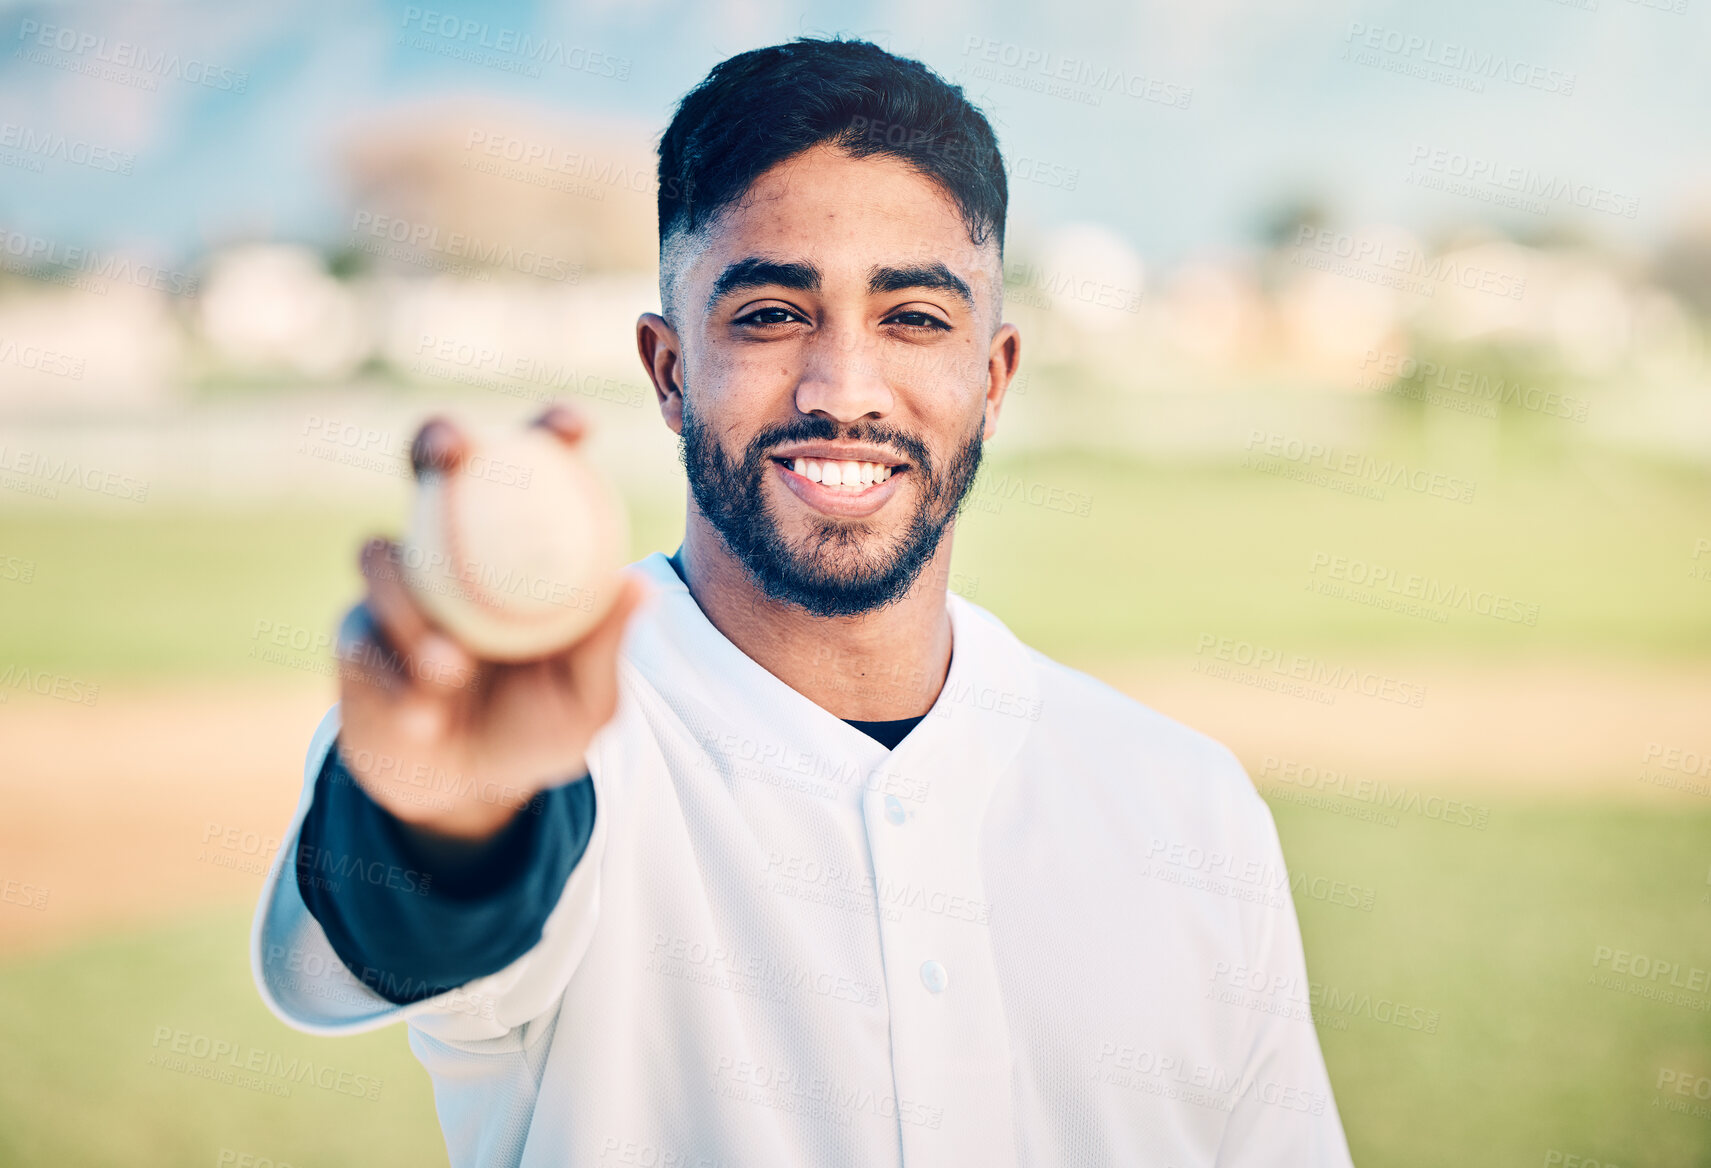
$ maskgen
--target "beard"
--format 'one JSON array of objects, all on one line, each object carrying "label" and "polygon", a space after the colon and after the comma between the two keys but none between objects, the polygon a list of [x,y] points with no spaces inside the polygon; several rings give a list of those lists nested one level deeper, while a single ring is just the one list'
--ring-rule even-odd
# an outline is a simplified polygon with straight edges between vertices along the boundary
[{"label": "beard", "polygon": [[[846,617],[872,611],[903,598],[938,549],[944,533],[961,508],[981,462],[984,419],[941,467],[936,467],[921,440],[880,422],[845,426],[819,415],[809,415],[756,433],[739,458],[731,459],[693,410],[687,391],[684,396],[680,453],[695,503],[757,586],[772,600],[797,606],[817,617]],[[814,518],[800,548],[787,541],[765,494],[765,476],[773,472],[767,451],[791,441],[864,441],[902,452],[910,466],[906,473],[914,481],[915,509],[900,533],[886,539],[874,533],[867,520]]]}]

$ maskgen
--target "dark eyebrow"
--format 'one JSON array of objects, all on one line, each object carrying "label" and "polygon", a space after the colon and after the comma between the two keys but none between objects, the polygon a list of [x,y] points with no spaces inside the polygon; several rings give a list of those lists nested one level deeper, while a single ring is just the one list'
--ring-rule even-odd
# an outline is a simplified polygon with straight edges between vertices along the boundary
[{"label": "dark eyebrow", "polygon": [[870,293],[877,294],[917,288],[934,289],[949,293],[960,299],[969,310],[975,309],[970,286],[940,262],[902,267],[875,267],[870,272],[868,287]]},{"label": "dark eyebrow", "polygon": [[708,312],[712,311],[721,298],[735,291],[771,286],[777,286],[800,291],[818,292],[822,275],[817,267],[807,262],[781,262],[752,256],[733,262],[726,266],[715,281],[708,303]]}]

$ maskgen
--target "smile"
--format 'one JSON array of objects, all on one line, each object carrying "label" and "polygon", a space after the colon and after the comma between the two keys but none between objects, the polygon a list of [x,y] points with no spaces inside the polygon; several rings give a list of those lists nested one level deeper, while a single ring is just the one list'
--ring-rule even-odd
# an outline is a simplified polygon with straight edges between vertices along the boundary
[{"label": "smile", "polygon": [[892,496],[901,480],[907,477],[907,467],[860,461],[837,461],[802,458],[773,458],[772,462],[787,487],[800,499],[814,509],[825,514],[858,519],[873,514]]}]

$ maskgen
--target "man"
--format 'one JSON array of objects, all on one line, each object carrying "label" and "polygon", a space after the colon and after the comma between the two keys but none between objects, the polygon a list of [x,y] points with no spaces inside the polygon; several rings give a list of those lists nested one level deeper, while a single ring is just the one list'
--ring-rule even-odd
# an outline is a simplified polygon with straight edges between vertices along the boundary
[{"label": "man", "polygon": [[[1310,1017],[1298,1004],[1306,969],[1270,814],[1228,750],[1020,644],[995,617],[945,590],[954,521],[1018,365],[1019,335],[1000,319],[1005,176],[988,122],[930,70],[861,42],[800,41],[731,57],[683,100],[660,145],[661,314],[641,317],[637,340],[667,424],[680,435],[691,491],[682,548],[641,560],[607,620],[560,657],[519,666],[477,662],[429,625],[398,585],[389,544],[364,551],[368,596],[346,623],[342,701],[313,738],[286,870],[271,877],[258,913],[253,958],[264,999],[293,1026],[343,1034],[406,1019],[412,1048],[431,1073],[452,1162],[461,1165],[1346,1165],[1350,1162]],[[442,421],[418,435],[417,469],[456,466],[465,438]],[[583,424],[557,409],[540,422],[574,444]]]}]

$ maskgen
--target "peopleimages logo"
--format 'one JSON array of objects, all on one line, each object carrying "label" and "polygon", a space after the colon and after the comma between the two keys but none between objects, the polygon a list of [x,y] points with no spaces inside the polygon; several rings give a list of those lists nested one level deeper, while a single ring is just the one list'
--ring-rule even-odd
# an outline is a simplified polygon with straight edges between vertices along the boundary
[{"label": "peopleimages logo", "polygon": [[[1357,590],[1351,598],[1364,594],[1380,601],[1379,607],[1387,607],[1392,598],[1416,602],[1441,611],[1456,610],[1505,622],[1536,626],[1539,614],[1539,604],[1518,600],[1505,594],[1409,572],[1357,558],[1317,550],[1311,558],[1309,588],[1322,588],[1329,581],[1350,585]],[[1325,579],[1318,579],[1322,570]]]},{"label": "peopleimages logo", "polygon": [[1195,91],[1190,87],[1132,71],[1031,46],[968,34],[964,43],[965,70],[972,76],[1098,107],[1108,95],[1124,96],[1180,109],[1188,109]]},{"label": "peopleimages logo", "polygon": [[[588,188],[556,187],[603,201],[603,188],[621,188],[635,193],[678,200],[691,184],[671,175],[662,184],[652,166],[568,149],[561,144],[519,137],[501,132],[477,128],[469,130],[464,147],[466,154],[479,154],[496,164],[509,164],[510,169],[497,169],[483,166],[480,159],[465,158],[459,165],[529,182],[555,175],[589,182]],[[555,185],[538,181],[535,185]]]},{"label": "peopleimages logo", "polygon": [[[1306,792],[1337,797],[1395,812],[1414,815],[1448,824],[1485,830],[1491,809],[1435,794],[1424,794],[1400,784],[1393,786],[1386,781],[1354,777],[1346,772],[1266,755],[1258,771],[1259,776]],[[1274,788],[1266,794],[1277,793]]]},{"label": "peopleimages logo", "polygon": [[1711,1002],[1704,996],[1711,987],[1711,970],[1677,961],[1663,960],[1648,954],[1601,944],[1595,947],[1592,965],[1596,972],[1588,976],[1588,984],[1702,1012],[1711,1011]]},{"label": "peopleimages logo", "polygon": [[88,289],[98,294],[106,293],[105,281],[150,289],[173,295],[188,295],[197,292],[197,279],[185,272],[137,261],[128,256],[84,247],[63,245],[56,240],[34,236],[0,226],[0,268],[37,276],[42,270],[60,272],[72,277],[89,276]]},{"label": "peopleimages logo", "polygon": [[95,170],[130,175],[135,163],[135,154],[52,131],[40,130],[33,127],[6,121],[0,123],[0,147],[7,151],[19,151],[19,155],[0,154],[0,160],[9,164],[23,164],[25,168],[39,172],[43,169],[40,163],[48,161],[62,162]]},{"label": "peopleimages logo", "polygon": [[1316,981],[1304,982],[1297,977],[1220,960],[1214,964],[1209,980],[1220,989],[1210,997],[1225,1004],[1316,1022],[1343,1021],[1336,1029],[1347,1029],[1347,1019],[1363,1019],[1378,1024],[1435,1035],[1441,1022],[1440,1011],[1362,990],[1348,990]]},{"label": "peopleimages logo", "polygon": [[1472,502],[1478,484],[1453,475],[1409,465],[1393,458],[1377,458],[1364,453],[1260,429],[1250,430],[1243,466],[1363,495],[1378,500],[1384,499],[1384,487],[1398,487],[1412,492],[1466,504]]},{"label": "peopleimages logo", "polygon": [[1371,671],[1335,664],[1302,654],[1284,652],[1274,647],[1235,638],[1202,633],[1197,640],[1196,655],[1206,662],[1225,662],[1252,669],[1256,674],[1271,674],[1313,687],[1320,687],[1334,698],[1336,691],[1353,691],[1365,696],[1417,708],[1424,705],[1426,686]]},{"label": "peopleimages logo", "polygon": [[1419,248],[1399,246],[1384,238],[1301,224],[1298,228],[1291,263],[1433,296],[1437,285],[1443,284],[1517,301],[1524,297],[1526,286],[1525,278],[1468,260],[1464,255],[1431,255]]},{"label": "peopleimages logo", "polygon": [[1249,1098],[1271,1106],[1317,1115],[1324,1114],[1331,1100],[1323,1093],[1269,1079],[1262,1080],[1248,1070],[1238,1073],[1214,1065],[1114,1041],[1100,1041],[1092,1056],[1094,1075],[1099,1081],[1157,1094],[1162,1092],[1148,1089],[1148,1079],[1185,1091],[1164,1096],[1223,1111],[1230,1111],[1236,1102]]},{"label": "peopleimages logo", "polygon": [[8,662],[0,671],[0,703],[7,702],[13,692],[26,693],[87,706],[96,705],[100,692],[100,685],[48,670],[37,669]]},{"label": "peopleimages logo", "polygon": [[62,65],[31,50],[48,49],[133,73],[133,78],[115,77],[109,79],[142,81],[147,89],[156,89],[160,79],[175,80],[239,94],[247,91],[248,73],[159,50],[62,25],[48,24],[32,19],[24,19],[20,23],[17,39],[27,45],[15,54],[41,64]]},{"label": "peopleimages logo", "polygon": [[87,358],[67,354],[9,336],[0,336],[0,364],[9,364],[19,368],[78,381],[83,380]]},{"label": "peopleimages logo", "polygon": [[631,59],[553,38],[541,37],[527,31],[426,8],[407,5],[400,23],[400,44],[532,77],[541,77],[543,64],[620,81],[628,81],[632,64]]},{"label": "peopleimages logo", "polygon": [[[461,261],[469,268],[498,268],[557,282],[576,283],[582,275],[582,265],[553,255],[481,238],[464,232],[445,230],[436,225],[396,216],[357,210],[352,219],[353,246],[390,258],[423,262],[422,253],[431,253],[448,261]],[[363,236],[383,242],[378,246],[367,244]],[[461,270],[460,264],[453,263],[450,270]]]},{"label": "peopleimages logo", "polygon": [[1345,39],[1344,59],[1355,63],[1483,93],[1485,80],[1500,81],[1563,96],[1572,96],[1577,74],[1516,58],[1491,50],[1380,26],[1351,21]]},{"label": "peopleimages logo", "polygon": [[[1478,198],[1482,189],[1509,193],[1522,200],[1517,209],[1534,210],[1527,200],[1542,204],[1555,202],[1630,219],[1637,218],[1638,196],[1593,184],[1573,181],[1563,176],[1450,149],[1415,143],[1410,156],[1410,182]],[[1440,186],[1424,180],[1428,175],[1463,186]]]},{"label": "peopleimages logo", "polygon": [[[166,1069],[281,1095],[290,1095],[289,1084],[299,1084],[372,1101],[379,1099],[383,1084],[382,1079],[300,1057],[286,1058],[283,1053],[163,1024],[155,1026],[148,1063]],[[257,1076],[279,1081],[272,1083],[255,1081]]]},{"label": "peopleimages logo", "polygon": [[1517,378],[1494,378],[1487,372],[1464,367],[1450,366],[1398,352],[1368,349],[1361,362],[1360,386],[1438,404],[1464,408],[1470,405],[1485,407],[1479,412],[1486,417],[1496,417],[1496,406],[1506,406],[1546,416],[1584,422],[1588,414],[1587,400],[1526,384]]}]

